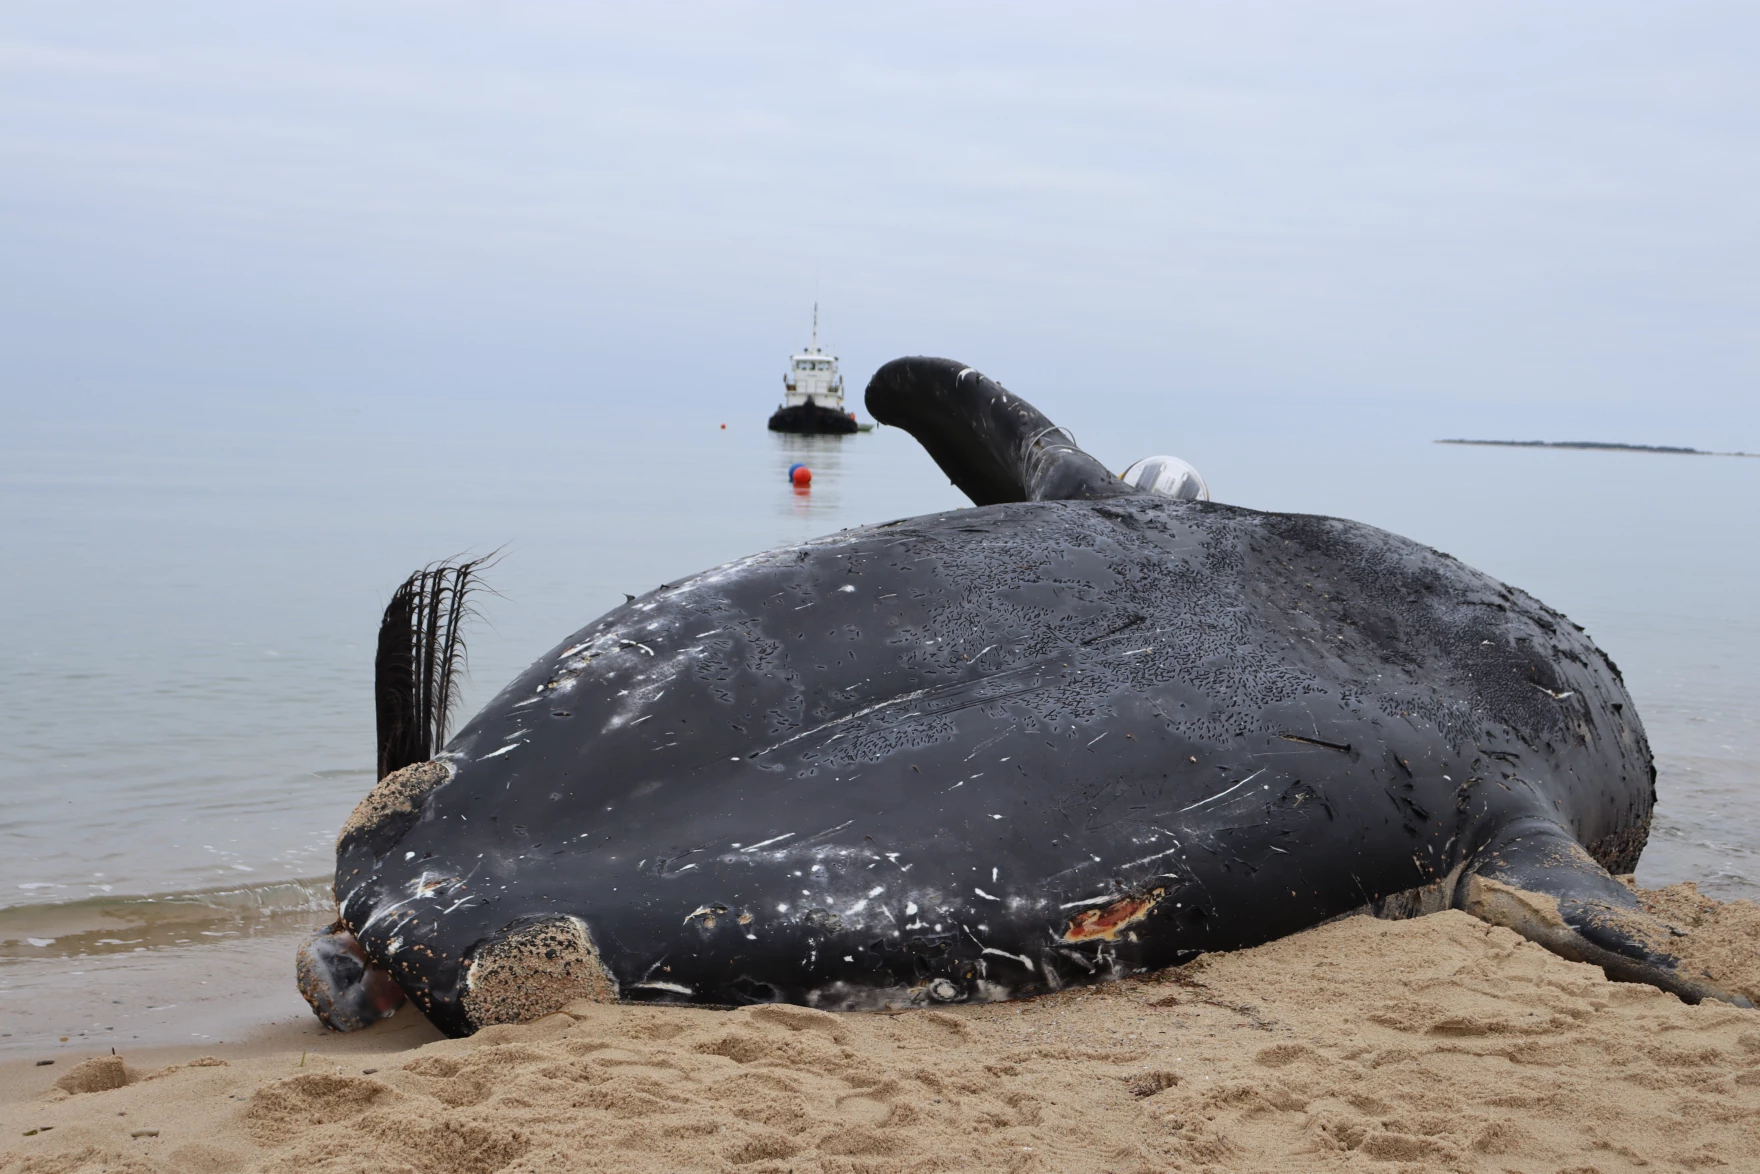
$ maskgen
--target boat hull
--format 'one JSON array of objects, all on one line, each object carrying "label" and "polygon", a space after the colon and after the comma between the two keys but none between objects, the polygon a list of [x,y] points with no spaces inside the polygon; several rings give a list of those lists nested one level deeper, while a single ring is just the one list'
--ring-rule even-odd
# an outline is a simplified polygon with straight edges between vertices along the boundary
[{"label": "boat hull", "polygon": [[779,408],[769,419],[768,426],[770,431],[803,434],[850,434],[859,430],[854,416],[812,403],[800,405]]}]

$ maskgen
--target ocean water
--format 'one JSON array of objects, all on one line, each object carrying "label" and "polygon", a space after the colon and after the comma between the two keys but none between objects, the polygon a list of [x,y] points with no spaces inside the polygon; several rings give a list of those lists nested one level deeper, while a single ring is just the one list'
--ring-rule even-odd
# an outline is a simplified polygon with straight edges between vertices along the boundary
[{"label": "ocean water", "polygon": [[[546,648],[632,593],[753,551],[853,526],[968,504],[906,434],[889,428],[845,438],[788,438],[763,430],[766,407],[658,412],[527,401],[469,405],[386,399],[153,396],[23,408],[0,443],[0,533],[10,566],[0,586],[0,1048],[76,1047],[96,1036],[168,1042],[240,1031],[262,1017],[303,1013],[290,979],[293,936],[323,922],[335,830],[373,781],[372,645],[379,612],[394,585],[422,562],[462,552],[501,551],[472,641],[461,719]],[[1760,897],[1760,524],[1760,460],[1610,452],[1448,447],[1386,421],[1202,414],[1147,398],[1116,404],[1059,403],[1055,416],[1113,468],[1160,450],[1192,459],[1224,502],[1357,518],[1421,540],[1535,594],[1580,622],[1622,667],[1656,751],[1661,802],[1638,878],[1651,885],[1691,879],[1717,897]],[[783,473],[796,460],[815,470],[810,491],[793,490]]]}]

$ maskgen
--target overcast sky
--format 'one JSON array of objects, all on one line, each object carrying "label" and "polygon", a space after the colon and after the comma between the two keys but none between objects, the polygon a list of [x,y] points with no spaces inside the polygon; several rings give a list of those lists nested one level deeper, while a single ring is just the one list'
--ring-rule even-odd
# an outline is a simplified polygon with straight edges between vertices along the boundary
[{"label": "overcast sky", "polygon": [[1456,434],[1584,436],[1760,449],[1760,6],[1674,3],[981,5],[521,4],[223,3],[0,3],[0,396],[24,403],[113,397],[433,394],[454,399],[559,398],[769,407],[787,351],[803,342],[815,293],[853,386],[894,354],[936,352],[967,360],[1054,408],[1091,396],[1154,397],[1260,413],[1351,412]]}]

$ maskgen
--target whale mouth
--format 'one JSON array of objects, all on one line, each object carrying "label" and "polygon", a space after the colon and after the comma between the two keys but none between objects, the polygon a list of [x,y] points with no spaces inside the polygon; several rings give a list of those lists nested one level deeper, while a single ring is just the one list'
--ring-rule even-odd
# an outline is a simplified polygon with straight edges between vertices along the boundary
[{"label": "whale mouth", "polygon": [[338,923],[310,937],[299,948],[296,955],[296,974],[299,991],[326,1027],[345,1032],[359,1030],[394,1014],[408,998],[388,972],[371,964],[355,937]]}]

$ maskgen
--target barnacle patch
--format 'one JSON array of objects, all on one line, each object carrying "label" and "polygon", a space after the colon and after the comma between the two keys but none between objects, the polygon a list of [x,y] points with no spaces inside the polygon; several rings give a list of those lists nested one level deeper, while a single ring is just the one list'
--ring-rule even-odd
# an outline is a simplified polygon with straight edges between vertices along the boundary
[{"label": "barnacle patch", "polygon": [[493,1024],[529,1022],[560,1010],[565,1005],[581,998],[606,1003],[617,999],[616,984],[604,966],[583,922],[575,917],[558,917],[518,928],[479,947],[469,962],[462,1004],[474,1030]]},{"label": "barnacle patch", "polygon": [[352,837],[372,831],[394,816],[414,814],[430,794],[451,777],[451,768],[443,762],[427,761],[409,765],[382,778],[357,805],[338,833],[338,849]]}]

